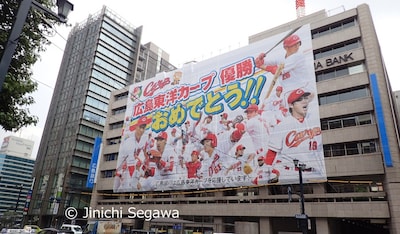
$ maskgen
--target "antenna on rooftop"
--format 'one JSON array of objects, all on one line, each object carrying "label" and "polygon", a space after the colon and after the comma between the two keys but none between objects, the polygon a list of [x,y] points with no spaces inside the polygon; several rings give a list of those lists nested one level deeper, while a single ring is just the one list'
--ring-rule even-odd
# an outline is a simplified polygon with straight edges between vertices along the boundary
[{"label": "antenna on rooftop", "polygon": [[297,18],[299,18],[305,16],[305,0],[295,0],[296,4],[296,10]]}]

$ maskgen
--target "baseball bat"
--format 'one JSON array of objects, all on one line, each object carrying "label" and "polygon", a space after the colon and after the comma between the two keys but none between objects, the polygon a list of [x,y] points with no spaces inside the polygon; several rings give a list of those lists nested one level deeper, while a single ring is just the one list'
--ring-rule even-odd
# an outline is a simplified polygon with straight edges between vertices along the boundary
[{"label": "baseball bat", "polygon": [[269,97],[272,91],[274,86],[275,86],[276,82],[282,71],[284,67],[284,65],[282,62],[278,67],[274,76],[270,85],[266,95],[265,98],[266,100]]}]

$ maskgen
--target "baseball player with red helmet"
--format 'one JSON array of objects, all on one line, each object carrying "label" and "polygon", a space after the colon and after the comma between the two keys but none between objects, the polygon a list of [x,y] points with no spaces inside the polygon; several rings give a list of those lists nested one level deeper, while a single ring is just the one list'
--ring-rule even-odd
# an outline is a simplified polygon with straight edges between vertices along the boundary
[{"label": "baseball player with red helmet", "polygon": [[269,128],[268,124],[265,119],[261,118],[263,117],[259,114],[259,109],[257,104],[250,104],[245,111],[247,118],[244,122],[245,127],[245,131],[247,132],[250,137],[254,147],[257,156],[261,156],[265,155],[266,150],[266,146],[265,142],[267,141],[269,134]]},{"label": "baseball player with red helmet", "polygon": [[171,146],[167,144],[168,136],[167,132],[161,132],[155,137],[156,143],[156,149],[160,152],[161,156],[161,165],[160,176],[164,179],[172,179],[178,176],[177,171],[177,169],[179,165],[179,161],[178,156],[174,150]]},{"label": "baseball player with red helmet", "polygon": [[187,170],[187,178],[191,179],[192,178],[199,178],[199,176],[198,174],[201,167],[201,163],[199,160],[199,151],[193,150],[191,154],[191,161],[187,162],[184,163],[185,166]]},{"label": "baseball player with red helmet", "polygon": [[216,135],[212,133],[208,133],[201,141],[202,146],[203,144],[204,157],[202,161],[201,160],[202,165],[198,176],[202,179],[201,187],[215,187],[215,185],[211,178],[214,177],[223,177],[224,173],[227,168],[227,164],[228,158],[224,155],[217,152],[216,148],[218,144]]},{"label": "baseball player with red helmet", "polygon": [[[265,158],[265,162],[270,168],[274,167],[271,172],[276,176],[270,179],[270,183],[274,183],[279,181],[280,171],[276,169],[279,163],[282,163],[280,168],[290,169],[293,164],[293,159],[298,159],[310,167],[322,170],[322,167],[318,164],[323,158],[323,154],[317,154],[322,151],[321,129],[319,125],[319,120],[317,115],[311,116],[308,112],[309,104],[314,95],[299,88],[291,92],[287,100],[289,107],[290,116],[286,118],[278,125],[275,128],[269,139],[268,147],[268,151]],[[277,155],[280,159],[277,160]]]},{"label": "baseball player with red helmet", "polygon": [[277,71],[280,64],[284,65],[281,75],[280,83],[284,88],[290,90],[294,88],[289,86],[297,83],[297,87],[305,86],[309,82],[309,78],[310,74],[313,74],[308,65],[308,61],[306,61],[304,54],[299,51],[300,47],[302,43],[300,38],[297,34],[293,34],[284,39],[283,46],[285,53],[281,54],[280,57],[276,57],[266,58],[266,54],[262,53],[255,59],[256,67],[262,69],[275,75]]}]

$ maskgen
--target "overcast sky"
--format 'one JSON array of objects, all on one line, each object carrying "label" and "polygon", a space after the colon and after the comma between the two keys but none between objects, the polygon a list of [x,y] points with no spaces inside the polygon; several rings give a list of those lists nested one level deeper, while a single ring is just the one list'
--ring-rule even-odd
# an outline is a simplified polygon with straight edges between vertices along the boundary
[{"label": "overcast sky", "polygon": [[[178,67],[188,61],[195,60],[200,61],[247,45],[248,37],[255,34],[296,19],[295,0],[254,0],[248,1],[226,0],[209,0],[195,1],[173,0],[149,0],[145,1],[107,0],[86,1],[70,0],[74,5],[74,9],[69,16],[69,24],[73,25],[85,21],[90,14],[94,14],[100,11],[103,5],[107,6],[125,21],[135,27],[143,26],[142,44],[152,41],[170,55],[170,62]],[[400,52],[396,29],[400,23],[400,2],[391,0],[338,0],[334,1],[306,0],[306,14],[314,13],[324,9],[330,15],[354,8],[359,5],[365,3],[370,6],[385,62],[393,90],[400,90],[400,72],[395,68]],[[14,135],[36,141],[32,157],[36,158],[42,132],[44,127],[65,45],[68,34],[72,27],[56,26],[54,35],[49,35],[48,38],[53,44],[47,47],[47,51],[41,55],[41,60],[33,68],[33,78],[39,83],[38,91],[33,95],[37,103],[29,108],[31,113],[39,117],[39,125],[26,128],[16,133],[0,131],[0,140],[9,135]]]}]

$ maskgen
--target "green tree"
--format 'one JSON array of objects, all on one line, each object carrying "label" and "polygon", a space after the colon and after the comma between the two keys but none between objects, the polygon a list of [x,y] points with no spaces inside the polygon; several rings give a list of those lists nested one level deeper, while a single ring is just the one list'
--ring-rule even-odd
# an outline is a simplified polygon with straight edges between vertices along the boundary
[{"label": "green tree", "polygon": [[[0,94],[0,126],[7,131],[16,131],[25,126],[32,125],[36,125],[38,121],[38,117],[30,114],[29,106],[35,103],[32,93],[37,90],[38,83],[31,79],[32,75],[31,69],[34,64],[40,57],[40,52],[43,52],[50,43],[45,36],[53,31],[52,26],[58,22],[50,16],[48,16],[42,12],[31,7],[22,32],[20,36],[16,50],[14,54]],[[3,55],[4,51],[10,33],[16,17],[21,0],[0,0],[0,59]],[[51,0],[36,0],[41,4],[49,8],[54,6]]]}]

